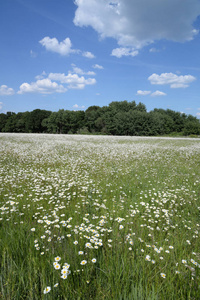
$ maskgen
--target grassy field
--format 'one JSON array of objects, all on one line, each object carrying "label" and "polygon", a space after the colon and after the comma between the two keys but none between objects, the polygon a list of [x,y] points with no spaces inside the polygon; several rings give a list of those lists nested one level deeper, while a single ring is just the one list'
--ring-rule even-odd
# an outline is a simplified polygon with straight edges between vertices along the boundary
[{"label": "grassy field", "polygon": [[149,138],[65,135],[8,134],[0,134],[0,299],[107,299],[136,300],[151,299],[200,299],[200,139]]}]

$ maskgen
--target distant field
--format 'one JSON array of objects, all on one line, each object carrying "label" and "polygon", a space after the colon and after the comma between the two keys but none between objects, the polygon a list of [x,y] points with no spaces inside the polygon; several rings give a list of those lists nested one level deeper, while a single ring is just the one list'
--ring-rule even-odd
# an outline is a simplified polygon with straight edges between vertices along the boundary
[{"label": "distant field", "polygon": [[0,299],[107,299],[136,300],[151,299],[200,299],[200,139],[149,138],[75,135],[15,134],[0,134]]}]

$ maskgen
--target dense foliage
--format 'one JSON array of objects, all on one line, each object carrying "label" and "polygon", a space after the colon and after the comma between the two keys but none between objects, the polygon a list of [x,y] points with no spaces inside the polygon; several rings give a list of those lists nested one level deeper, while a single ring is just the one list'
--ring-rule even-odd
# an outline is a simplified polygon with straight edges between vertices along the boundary
[{"label": "dense foliage", "polygon": [[102,107],[96,106],[91,106],[85,111],[72,111],[61,109],[57,112],[53,112],[44,110],[37,109],[30,112],[19,113],[7,112],[7,114],[0,114],[0,132],[45,133],[60,133],[64,134],[71,133],[77,133],[82,134],[87,133],[97,133],[113,135],[147,136],[175,134],[189,135],[191,134],[200,135],[200,122],[196,117],[168,109],[154,109],[153,111],[147,112],[145,105],[141,103],[122,101],[120,102],[112,102],[107,106]]}]

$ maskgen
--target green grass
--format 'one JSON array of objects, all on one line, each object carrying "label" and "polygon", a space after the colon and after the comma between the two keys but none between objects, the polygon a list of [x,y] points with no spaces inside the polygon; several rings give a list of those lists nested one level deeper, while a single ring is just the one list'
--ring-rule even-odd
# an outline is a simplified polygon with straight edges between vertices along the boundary
[{"label": "green grass", "polygon": [[[37,135],[19,134],[14,135],[4,134],[0,136],[0,288],[0,299],[138,299],[200,299],[200,244],[199,240],[200,224],[199,212],[200,208],[200,140],[159,139],[88,136]],[[64,263],[70,264],[70,273],[66,279],[60,278]],[[59,255],[60,269],[55,269],[53,264]],[[47,286],[51,287],[51,291],[44,295],[44,291]],[[83,260],[88,262],[84,265],[80,265]],[[94,257],[97,263],[91,262]],[[87,243],[92,246],[86,248]],[[80,256],[79,251],[84,251]]]}]

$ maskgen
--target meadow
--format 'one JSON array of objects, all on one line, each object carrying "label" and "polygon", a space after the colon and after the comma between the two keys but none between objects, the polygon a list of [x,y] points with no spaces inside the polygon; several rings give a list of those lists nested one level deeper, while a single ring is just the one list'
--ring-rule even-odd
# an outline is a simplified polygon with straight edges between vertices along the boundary
[{"label": "meadow", "polygon": [[200,139],[152,138],[72,135],[21,134],[0,133],[0,299],[12,300],[18,299],[106,299],[136,300],[151,299],[200,299]]}]

